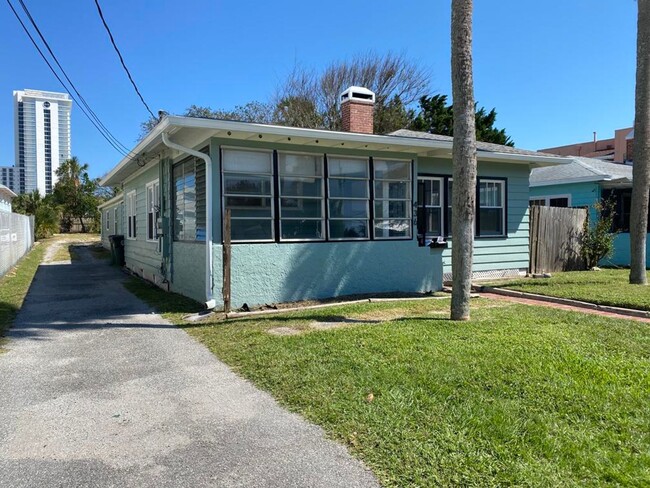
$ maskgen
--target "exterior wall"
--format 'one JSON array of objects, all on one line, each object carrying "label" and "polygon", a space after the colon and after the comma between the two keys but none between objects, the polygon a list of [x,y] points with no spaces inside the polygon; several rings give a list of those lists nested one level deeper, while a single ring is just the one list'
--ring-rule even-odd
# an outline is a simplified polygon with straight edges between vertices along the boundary
[{"label": "exterior wall", "polygon": [[2,212],[6,212],[11,213],[12,207],[11,200],[4,197],[0,195],[0,211]]},{"label": "exterior wall", "polygon": [[[529,188],[528,184],[530,171],[528,166],[517,164],[493,163],[479,162],[478,167],[478,176],[485,178],[493,177],[507,179],[507,235],[503,237],[476,237],[475,242],[473,271],[477,277],[501,271],[527,271],[529,264]],[[418,173],[447,176],[452,176],[452,165],[450,160],[431,158],[420,158],[418,165]],[[451,270],[451,248],[453,244],[453,237],[449,237],[448,241],[450,246],[442,252],[443,270],[446,278],[450,278]]]},{"label": "exterior wall", "polygon": [[[593,183],[580,183],[557,185],[551,185],[540,187],[531,187],[530,191],[531,197],[538,196],[545,196],[561,194],[570,194],[572,198],[571,201],[571,206],[576,207],[589,207],[589,217],[592,222],[596,220],[598,216],[592,206],[596,202],[600,200],[602,193],[602,189],[599,184]],[[605,259],[600,262],[604,266],[629,266],[631,261],[630,248],[630,236],[628,232],[617,234],[614,240],[614,252],[611,258]],[[650,268],[650,233],[647,241],[646,260],[646,267]]]},{"label": "exterior wall", "polygon": [[[206,256],[205,242],[197,242],[193,243],[185,242],[173,242],[172,253],[173,258],[170,270],[170,289],[175,292],[185,295],[199,302],[205,302],[205,254]],[[219,288],[221,290],[221,281],[217,281]]]},{"label": "exterior wall", "polygon": [[122,216],[123,232],[125,236],[125,255],[126,267],[136,274],[154,283],[159,284],[163,283],[164,279],[161,268],[163,258],[158,241],[147,241],[146,184],[159,178],[159,164],[150,162],[152,166],[124,184],[123,192],[125,196],[131,191],[136,190],[136,239],[127,238],[127,224],[126,205],[123,206]]},{"label": "exterior wall", "polygon": [[[124,206],[122,201],[118,201],[101,209],[101,229],[100,233],[102,245],[105,249],[110,249],[110,245],[109,236],[114,234],[119,235],[124,235],[124,229],[123,224],[124,220],[123,215]],[[106,212],[109,212],[110,229],[106,229]],[[117,210],[117,232],[115,232],[116,227],[114,221],[116,208]]]}]

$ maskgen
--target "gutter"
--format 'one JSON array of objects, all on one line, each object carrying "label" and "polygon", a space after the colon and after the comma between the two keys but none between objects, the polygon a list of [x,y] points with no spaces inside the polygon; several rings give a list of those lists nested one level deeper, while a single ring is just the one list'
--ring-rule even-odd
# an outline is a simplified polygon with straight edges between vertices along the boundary
[{"label": "gutter", "polygon": [[216,307],[216,303],[213,297],[213,267],[212,244],[213,239],[212,224],[212,160],[210,156],[206,154],[187,147],[182,146],[171,141],[166,133],[162,131],[162,142],[168,147],[199,158],[204,159],[206,166],[206,244],[205,248],[206,256],[205,285],[206,300],[205,304],[208,309],[212,309]]}]

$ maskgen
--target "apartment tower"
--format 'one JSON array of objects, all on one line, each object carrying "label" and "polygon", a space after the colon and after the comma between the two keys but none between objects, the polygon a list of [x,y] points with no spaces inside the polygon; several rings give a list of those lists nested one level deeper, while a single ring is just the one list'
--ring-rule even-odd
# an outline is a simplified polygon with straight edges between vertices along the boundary
[{"label": "apartment tower", "polygon": [[71,157],[70,120],[72,102],[69,94],[26,89],[21,91],[14,91],[15,145],[16,161],[14,191],[18,193],[29,193],[37,189],[43,195],[50,194],[57,180],[56,171],[60,164]]}]

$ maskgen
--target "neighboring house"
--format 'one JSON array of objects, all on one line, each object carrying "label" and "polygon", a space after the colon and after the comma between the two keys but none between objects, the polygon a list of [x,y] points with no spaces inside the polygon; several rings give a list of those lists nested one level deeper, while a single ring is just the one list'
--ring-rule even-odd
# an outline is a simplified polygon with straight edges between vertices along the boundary
[{"label": "neighboring house", "polygon": [[[632,179],[632,166],[623,164],[611,163],[596,159],[575,157],[570,164],[549,168],[539,168],[532,170],[530,178],[530,204],[570,207],[590,207],[590,220],[599,218],[592,206],[603,198],[614,198],[616,212],[614,228],[618,233],[615,238],[615,251],[611,258],[603,261],[603,265],[630,266],[630,249],[629,226]],[[646,266],[650,266],[650,252],[647,252],[647,261]]]},{"label": "neighboring house", "polygon": [[[191,297],[213,307],[222,303],[222,249],[226,209],[232,213],[232,302],[235,307],[361,293],[439,290],[451,271],[451,244],[452,139],[404,130],[390,135],[372,135],[373,93],[353,86],[342,95],[343,123],[354,132],[338,132],[207,119],[166,116],[102,181],[102,185],[122,187],[122,194],[102,206],[102,239],[118,230],[125,235],[126,267],[162,287]],[[476,277],[519,275],[528,268],[528,180],[531,167],[564,163],[566,159],[492,144],[478,144],[478,204],[474,269]]]},{"label": "neighboring house", "polygon": [[540,152],[555,154],[563,156],[574,156],[599,159],[605,161],[631,164],[633,160],[633,148],[634,132],[632,127],[615,130],[615,135],[613,138],[598,140],[594,131],[594,140],[555,147],[540,149]]},{"label": "neighboring house", "polygon": [[17,196],[11,189],[4,185],[0,183],[0,211],[7,212],[11,213],[12,209],[12,202],[13,198]]}]

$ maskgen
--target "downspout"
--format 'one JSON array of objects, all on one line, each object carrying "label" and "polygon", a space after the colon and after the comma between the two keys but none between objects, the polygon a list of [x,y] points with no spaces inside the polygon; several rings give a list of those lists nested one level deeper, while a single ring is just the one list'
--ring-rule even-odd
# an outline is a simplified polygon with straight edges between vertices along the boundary
[{"label": "downspout", "polygon": [[216,307],[216,303],[213,297],[213,266],[212,243],[213,239],[212,224],[212,160],[210,156],[206,154],[187,147],[182,146],[171,141],[164,131],[162,134],[162,142],[168,147],[188,154],[204,160],[206,165],[206,246],[205,250],[206,256],[205,285],[206,300],[205,304],[208,309],[212,309]]}]

